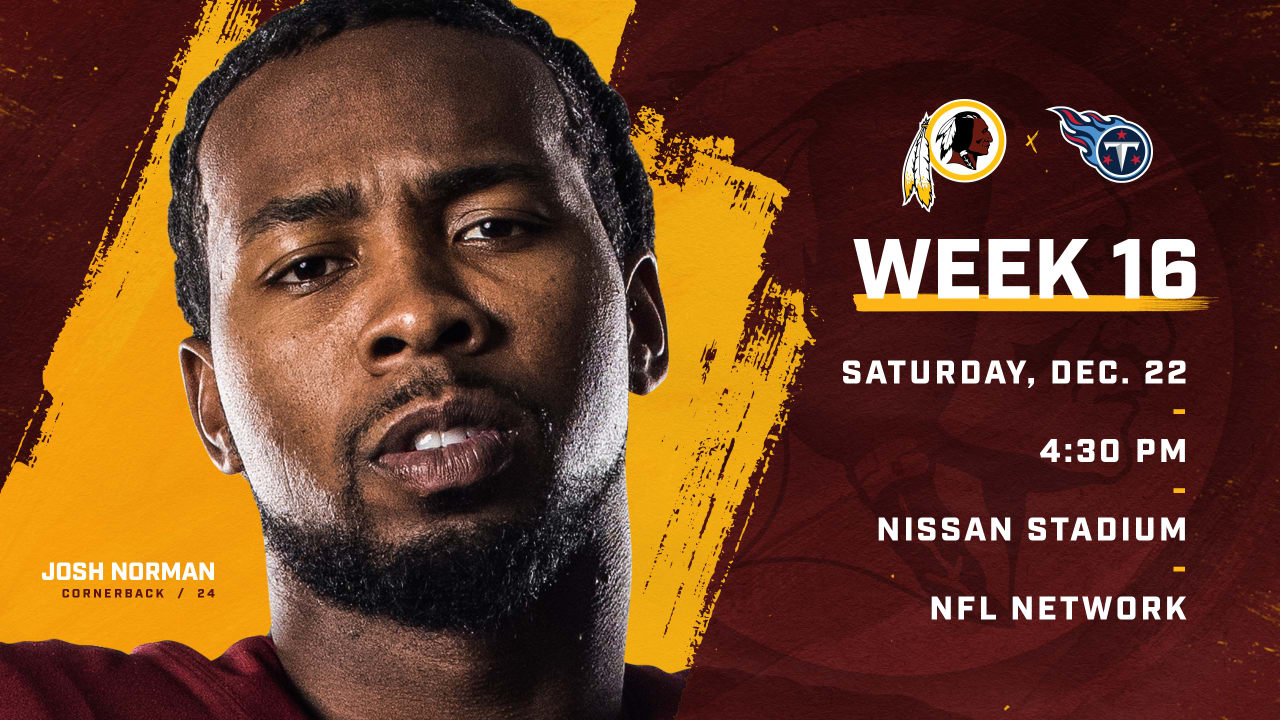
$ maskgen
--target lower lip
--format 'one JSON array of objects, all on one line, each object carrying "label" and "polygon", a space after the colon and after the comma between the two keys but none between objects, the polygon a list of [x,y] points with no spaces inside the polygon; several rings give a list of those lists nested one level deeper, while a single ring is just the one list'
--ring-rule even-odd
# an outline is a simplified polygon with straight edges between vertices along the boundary
[{"label": "lower lip", "polygon": [[376,459],[376,465],[389,472],[414,492],[425,496],[443,490],[470,486],[501,472],[512,459],[514,433],[509,431],[486,430],[462,441],[440,448],[385,454]]}]

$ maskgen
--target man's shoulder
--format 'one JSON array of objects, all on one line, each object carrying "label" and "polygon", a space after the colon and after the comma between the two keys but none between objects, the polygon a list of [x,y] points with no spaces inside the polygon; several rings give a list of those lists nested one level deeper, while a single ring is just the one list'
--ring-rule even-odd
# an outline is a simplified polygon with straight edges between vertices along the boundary
[{"label": "man's shoulder", "polygon": [[686,682],[687,669],[673,674],[652,666],[627,664],[624,683],[624,700],[625,716],[630,720],[668,720],[675,717]]},{"label": "man's shoulder", "polygon": [[130,653],[94,646],[72,644],[56,640],[0,644],[0,718],[103,718],[168,717],[247,718],[246,703],[268,702],[288,708],[288,692],[279,686],[280,670],[269,638],[252,636],[237,643],[216,660],[209,660],[192,648],[176,642],[159,642],[140,646]]},{"label": "man's shoulder", "polygon": [[195,674],[205,676],[272,670],[279,667],[270,637],[254,636],[238,641],[217,659],[211,660],[189,646],[173,641],[154,642],[138,646],[130,653],[98,646],[77,644],[56,640],[0,644],[0,677],[25,676],[36,670],[75,677],[91,678],[106,674],[132,676],[154,674],[182,676]]}]

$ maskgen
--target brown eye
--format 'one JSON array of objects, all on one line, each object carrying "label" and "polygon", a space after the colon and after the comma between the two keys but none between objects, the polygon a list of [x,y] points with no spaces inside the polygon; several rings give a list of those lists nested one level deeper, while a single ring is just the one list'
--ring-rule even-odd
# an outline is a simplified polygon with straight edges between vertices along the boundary
[{"label": "brown eye", "polygon": [[510,220],[498,218],[489,218],[474,224],[464,230],[460,237],[460,241],[479,241],[509,238],[527,233],[527,228],[521,223]]},{"label": "brown eye", "polygon": [[321,256],[309,256],[300,259],[289,265],[282,274],[277,277],[277,282],[298,285],[317,281],[346,268],[349,264],[338,258]]}]

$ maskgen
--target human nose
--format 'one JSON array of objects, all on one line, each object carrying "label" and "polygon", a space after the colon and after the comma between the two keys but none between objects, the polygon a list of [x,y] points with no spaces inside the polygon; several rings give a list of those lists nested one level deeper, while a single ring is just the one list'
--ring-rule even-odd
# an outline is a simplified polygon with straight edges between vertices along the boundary
[{"label": "human nose", "polygon": [[373,376],[386,374],[407,363],[432,355],[471,355],[482,351],[492,338],[492,325],[487,314],[441,269],[410,269],[382,280],[369,319],[360,331],[358,345],[360,361]]}]

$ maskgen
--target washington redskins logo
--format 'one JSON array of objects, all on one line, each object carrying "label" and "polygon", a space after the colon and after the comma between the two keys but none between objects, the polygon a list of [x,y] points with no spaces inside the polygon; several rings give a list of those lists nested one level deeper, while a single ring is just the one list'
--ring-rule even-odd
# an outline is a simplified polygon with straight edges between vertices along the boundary
[{"label": "washington redskins logo", "polygon": [[905,160],[902,174],[903,206],[913,198],[927,211],[931,210],[937,195],[933,172],[955,182],[972,182],[983,179],[993,172],[1003,159],[1007,143],[1003,122],[989,106],[975,100],[957,99],[946,103],[922,118]]}]

